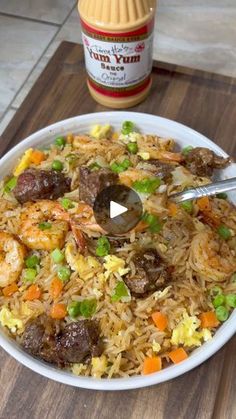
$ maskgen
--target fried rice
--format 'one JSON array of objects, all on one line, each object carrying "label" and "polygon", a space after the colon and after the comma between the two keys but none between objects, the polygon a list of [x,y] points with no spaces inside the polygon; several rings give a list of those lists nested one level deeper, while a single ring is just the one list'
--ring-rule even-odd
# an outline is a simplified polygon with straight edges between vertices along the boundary
[{"label": "fried rice", "polygon": [[[6,333],[22,345],[25,328],[37,319],[53,318],[57,328],[62,329],[68,324],[88,318],[97,321],[103,351],[97,356],[89,356],[79,362],[66,363],[64,367],[77,375],[114,378],[124,377],[155,372],[170,365],[176,359],[169,355],[181,347],[184,351],[184,358],[190,356],[193,350],[211,338],[222,321],[226,320],[234,307],[236,290],[236,207],[225,197],[213,197],[204,202],[195,201],[187,205],[174,205],[169,198],[171,194],[188,188],[211,182],[211,177],[191,173],[185,162],[186,151],[174,152],[178,146],[173,139],[144,134],[134,131],[129,133],[113,132],[111,127],[94,127],[90,134],[68,134],[61,143],[57,141],[47,149],[42,149],[39,160],[30,158],[36,150],[29,149],[16,164],[15,170],[0,183],[0,322]],[[170,175],[160,179],[160,185],[151,193],[139,192],[145,215],[152,214],[156,230],[145,216],[135,228],[124,236],[112,250],[99,257],[96,251],[99,238],[106,237],[109,243],[109,234],[99,229],[89,207],[80,200],[80,167],[88,167],[92,170],[110,169],[114,163],[118,166],[119,183],[132,187],[139,182],[155,177],[156,160],[173,165]],[[20,204],[14,194],[14,188],[20,175],[29,169],[49,171],[55,166],[55,160],[61,163],[60,170],[71,182],[70,190],[51,202],[66,214],[62,221],[47,215],[38,221],[35,231],[33,205],[38,205],[38,211],[43,208],[43,199]],[[168,280],[163,282],[163,286],[157,287],[141,294],[133,293],[126,284],[127,274],[131,280],[137,276],[137,267],[134,261],[136,253],[150,248],[156,251],[168,272]],[[74,317],[70,317],[71,302],[94,301],[93,311],[89,314],[81,313]],[[61,288],[56,295],[52,291],[52,285],[61,267],[66,267],[68,275],[61,278]],[[75,220],[77,230],[85,242],[95,246],[95,251],[90,250],[90,245],[83,252],[78,243],[78,236],[71,226],[70,220]],[[31,278],[25,260],[37,255],[38,263]],[[164,328],[154,319],[157,312],[167,321]],[[215,322],[207,324],[202,316],[210,313],[214,316]],[[53,315],[53,306],[64,308],[64,314]],[[51,255],[56,248],[60,252],[59,263]],[[40,245],[47,235],[50,245],[47,249]],[[52,226],[48,228],[39,229],[40,223],[48,223]],[[118,292],[117,283],[123,284],[123,294]],[[128,168],[121,167],[125,159],[129,161]],[[17,252],[16,243],[23,247],[22,253]],[[32,286],[40,292],[31,294]],[[222,296],[220,304],[216,303],[218,295]],[[147,367],[147,360],[152,360],[151,367]],[[127,147],[132,142],[136,147]],[[33,242],[33,247],[27,245]]]}]

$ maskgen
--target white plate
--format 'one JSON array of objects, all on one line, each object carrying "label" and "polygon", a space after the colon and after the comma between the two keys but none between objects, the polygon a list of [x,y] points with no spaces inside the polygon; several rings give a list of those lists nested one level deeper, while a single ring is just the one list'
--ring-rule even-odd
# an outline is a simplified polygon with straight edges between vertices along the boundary
[{"label": "white plate", "polygon": [[[170,120],[146,114],[126,112],[107,112],[105,113],[98,113],[80,116],[56,123],[33,134],[16,146],[3,157],[0,162],[0,179],[12,170],[17,160],[28,147],[37,147],[50,144],[54,140],[56,136],[66,134],[70,132],[75,133],[85,133],[89,132],[91,126],[95,124],[111,124],[117,131],[125,120],[130,120],[134,122],[143,133],[154,133],[164,137],[173,137],[182,148],[187,145],[200,146],[204,146],[210,148],[220,155],[226,157],[227,155],[223,150],[204,136],[197,132],[185,126]],[[189,371],[202,363],[216,352],[232,337],[236,330],[236,309],[230,317],[218,330],[212,340],[205,343],[199,348],[193,351],[189,358],[180,364],[170,366],[162,371],[146,376],[140,376],[122,379],[99,379],[75,376],[65,371],[60,370],[30,356],[26,353],[12,340],[7,337],[1,329],[0,332],[0,345],[11,355],[17,360],[34,371],[44,376],[59,382],[78,387],[99,390],[123,390],[144,387],[160,383],[174,378]],[[222,178],[231,177],[235,176],[235,171],[236,165],[232,165],[220,173]]]}]

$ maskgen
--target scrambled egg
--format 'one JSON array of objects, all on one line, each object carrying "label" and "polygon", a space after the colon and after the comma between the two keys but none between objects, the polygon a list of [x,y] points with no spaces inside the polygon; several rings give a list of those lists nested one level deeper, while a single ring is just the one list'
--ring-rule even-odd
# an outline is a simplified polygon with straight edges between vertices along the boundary
[{"label": "scrambled egg", "polygon": [[123,259],[113,255],[109,255],[104,257],[105,262],[104,265],[105,271],[106,269],[105,275],[106,279],[111,275],[109,274],[118,272],[120,276],[122,276],[128,273],[130,270],[129,268],[125,268],[125,262]]},{"label": "scrambled egg", "polygon": [[202,340],[206,341],[211,339],[211,332],[207,329],[202,329],[202,331],[197,331],[201,323],[199,319],[195,316],[190,316],[185,312],[182,319],[172,333],[171,342],[174,345],[182,345],[190,347],[193,346],[201,346]]},{"label": "scrambled egg", "polygon": [[111,131],[111,126],[108,124],[103,126],[99,125],[96,125],[91,129],[90,134],[93,137],[98,140],[100,140],[108,137]]},{"label": "scrambled egg", "polygon": [[2,326],[6,326],[7,327],[14,333],[16,332],[16,329],[22,329],[23,327],[23,323],[21,319],[15,318],[13,314],[7,307],[3,306],[0,312],[0,322]]},{"label": "scrambled egg", "polygon": [[84,280],[87,280],[92,278],[102,266],[100,264],[95,257],[89,256],[85,257],[77,252],[73,243],[68,243],[65,249],[65,257],[67,262],[73,271],[77,272],[78,273],[80,278]]},{"label": "scrambled egg", "polygon": [[140,152],[136,154],[139,156],[144,160],[149,160],[150,158],[150,153],[148,152]]},{"label": "scrambled egg", "polygon": [[153,352],[157,352],[156,353],[160,352],[161,348],[161,346],[157,341],[156,343],[155,338],[152,343],[152,348]]},{"label": "scrambled egg", "polygon": [[93,357],[91,362],[92,364],[92,376],[96,378],[101,378],[104,373],[106,372],[107,366],[107,359],[105,355],[100,356],[102,357]]},{"label": "scrambled egg", "polygon": [[85,367],[87,366],[81,363],[76,363],[78,364],[73,364],[72,369],[71,369],[73,373],[74,374],[79,376],[79,374],[80,376],[82,372],[86,370],[87,367]]},{"label": "scrambled egg", "polygon": [[31,157],[33,150],[31,147],[30,149],[26,150],[24,154],[16,167],[14,171],[14,176],[18,176],[30,166],[31,161]]}]

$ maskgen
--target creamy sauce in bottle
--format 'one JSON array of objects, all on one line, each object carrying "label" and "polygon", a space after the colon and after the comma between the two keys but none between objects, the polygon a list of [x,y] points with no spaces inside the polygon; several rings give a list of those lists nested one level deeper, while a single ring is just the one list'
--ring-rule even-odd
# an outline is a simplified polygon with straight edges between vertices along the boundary
[{"label": "creamy sauce in bottle", "polygon": [[88,77],[88,87],[93,98],[98,102],[103,105],[117,109],[134,106],[146,98],[149,92],[151,85],[152,55],[153,47],[153,34],[156,0],[79,0],[78,7],[80,14],[86,66]]}]

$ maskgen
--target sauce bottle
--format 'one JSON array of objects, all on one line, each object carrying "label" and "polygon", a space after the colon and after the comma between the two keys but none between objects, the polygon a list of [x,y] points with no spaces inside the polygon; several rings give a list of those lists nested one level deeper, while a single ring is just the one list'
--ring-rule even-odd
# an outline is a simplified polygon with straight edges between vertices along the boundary
[{"label": "sauce bottle", "polygon": [[134,106],[144,100],[147,96],[151,87],[152,54],[153,48],[153,35],[156,0],[79,0],[78,4],[78,8],[81,20],[83,42],[84,46],[86,68],[88,76],[87,81],[89,90],[93,98],[99,103],[108,107],[120,109]]}]

